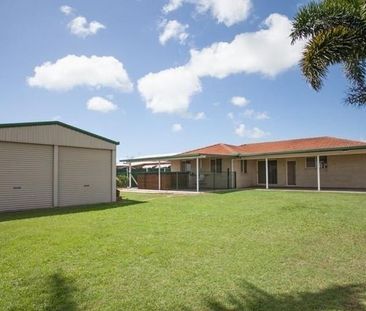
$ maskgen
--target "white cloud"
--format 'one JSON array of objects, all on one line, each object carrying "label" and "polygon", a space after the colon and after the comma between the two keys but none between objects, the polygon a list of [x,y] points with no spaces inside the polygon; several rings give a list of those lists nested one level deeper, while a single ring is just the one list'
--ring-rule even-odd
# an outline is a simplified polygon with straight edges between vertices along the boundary
[{"label": "white cloud", "polygon": [[270,118],[267,112],[257,112],[253,109],[246,109],[243,114],[245,116],[243,117],[259,120],[265,120],[270,119]]},{"label": "white cloud", "polygon": [[230,111],[227,115],[227,116],[230,120],[234,120],[234,114],[231,112]]},{"label": "white cloud", "polygon": [[245,137],[253,139],[256,139],[264,137],[269,135],[269,133],[262,130],[257,127],[255,127],[251,129],[246,127],[245,124],[242,123],[238,125],[235,130],[235,134],[241,137]]},{"label": "white cloud", "polygon": [[162,30],[162,31],[159,36],[159,40],[162,45],[166,45],[165,44],[168,40],[173,39],[178,40],[180,44],[184,44],[189,35],[186,31],[187,30],[189,26],[188,25],[184,25],[175,20],[164,20],[159,26]]},{"label": "white cloud", "polygon": [[272,14],[264,22],[264,28],[252,33],[243,33],[236,36],[232,42],[217,42],[208,47],[201,50],[191,50],[191,57],[188,63],[182,66],[165,70],[155,73],[150,73],[139,80],[139,90],[147,105],[154,112],[183,112],[187,110],[192,96],[201,91],[201,84],[200,79],[205,77],[224,78],[230,75],[242,73],[251,74],[258,73],[272,78],[296,65],[301,58],[304,42],[298,42],[292,46],[289,35],[292,28],[291,21],[285,16],[278,14]]},{"label": "white cloud", "polygon": [[181,124],[177,123],[176,123],[172,125],[172,131],[175,132],[179,132],[183,130],[183,128]]},{"label": "white cloud", "polygon": [[205,13],[209,11],[213,17],[217,20],[218,23],[223,23],[227,26],[231,26],[248,18],[249,14],[251,10],[252,6],[251,0],[170,0],[163,8],[163,12],[168,13],[173,11],[181,7],[184,2],[194,4],[197,12],[201,14]]},{"label": "white cloud", "polygon": [[60,10],[63,14],[68,15],[72,14],[74,11],[75,10],[71,7],[67,5],[64,5],[60,7]]},{"label": "white cloud", "polygon": [[194,117],[195,120],[202,120],[206,119],[206,114],[203,112],[198,112]]},{"label": "white cloud", "polygon": [[116,110],[118,108],[117,105],[116,105],[110,101],[104,98],[95,96],[90,99],[89,99],[86,105],[88,110],[96,111],[105,113]]},{"label": "white cloud", "polygon": [[44,88],[50,90],[66,91],[79,86],[87,86],[97,88],[104,87],[108,87],[128,92],[132,90],[133,86],[122,63],[115,58],[110,56],[93,56],[89,57],[85,56],[68,55],[66,57],[59,59],[54,63],[48,62],[34,68],[34,76],[26,78],[29,86]]},{"label": "white cloud", "polygon": [[183,4],[184,0],[170,0],[169,3],[168,3],[163,7],[163,11],[164,13],[168,13],[173,11],[179,8]]},{"label": "white cloud", "polygon": [[264,24],[266,28],[252,33],[243,33],[236,36],[231,43],[221,42],[215,43],[210,46],[199,51],[195,50],[191,50],[191,58],[188,67],[199,76],[209,76],[219,78],[224,78],[230,75],[240,73],[260,73],[270,77],[273,77],[297,64],[302,54],[303,43],[299,42],[295,45],[291,45],[291,41],[289,37],[292,27],[291,21],[285,16],[278,14],[272,14],[265,20]]},{"label": "white cloud", "polygon": [[190,98],[196,93],[201,91],[200,79],[184,67],[178,67],[169,69],[156,73],[150,73],[142,78],[138,82],[138,89],[146,103],[147,108],[152,110],[155,113],[183,113],[187,111],[190,102]]},{"label": "white cloud", "polygon": [[91,35],[95,35],[99,30],[107,28],[102,24],[100,22],[94,21],[88,22],[86,18],[82,16],[79,16],[75,18],[68,24],[68,28],[69,28],[71,33],[77,36],[84,38]]},{"label": "white cloud", "polygon": [[258,112],[255,118],[258,120],[265,120],[270,119],[270,118],[267,112]]},{"label": "white cloud", "polygon": [[249,104],[249,100],[244,97],[236,96],[234,96],[233,98],[232,96],[231,103],[234,105],[239,107],[243,107]]}]

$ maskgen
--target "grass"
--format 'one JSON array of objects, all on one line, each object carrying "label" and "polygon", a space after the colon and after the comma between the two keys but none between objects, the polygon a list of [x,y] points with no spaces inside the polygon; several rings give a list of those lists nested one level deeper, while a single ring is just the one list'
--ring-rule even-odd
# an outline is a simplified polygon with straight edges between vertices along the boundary
[{"label": "grass", "polygon": [[124,203],[73,208],[42,210],[0,214],[0,310],[222,310],[306,310],[366,310],[366,194],[308,193],[252,190],[239,192],[186,196],[127,194]]}]

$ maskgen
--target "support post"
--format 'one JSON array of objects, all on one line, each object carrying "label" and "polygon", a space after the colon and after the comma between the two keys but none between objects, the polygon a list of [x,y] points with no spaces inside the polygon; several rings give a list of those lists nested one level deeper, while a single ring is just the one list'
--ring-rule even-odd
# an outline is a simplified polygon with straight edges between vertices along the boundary
[{"label": "support post", "polygon": [[234,178],[235,178],[234,173],[234,159],[231,159],[231,181],[232,179],[231,189],[232,189],[236,188],[234,186],[235,183]]},{"label": "support post", "polygon": [[320,157],[318,154],[316,158],[317,158],[317,190],[320,191],[321,189],[320,173]]},{"label": "support post", "polygon": [[129,188],[132,188],[132,165],[130,161],[129,166],[128,172],[129,178]]},{"label": "support post", "polygon": [[266,158],[265,161],[266,177],[266,189],[269,189],[269,171],[268,158]]},{"label": "support post", "polygon": [[199,173],[200,175],[199,162],[199,158],[196,158],[196,191],[198,192],[200,191],[200,187],[199,182],[200,178]]},{"label": "support post", "polygon": [[161,164],[160,160],[158,163],[158,190],[161,190],[161,166],[160,162]]},{"label": "support post", "polygon": [[53,151],[53,207],[58,207],[58,183],[59,179],[58,175],[59,175],[58,169],[59,163],[59,147],[58,145],[54,145]]}]

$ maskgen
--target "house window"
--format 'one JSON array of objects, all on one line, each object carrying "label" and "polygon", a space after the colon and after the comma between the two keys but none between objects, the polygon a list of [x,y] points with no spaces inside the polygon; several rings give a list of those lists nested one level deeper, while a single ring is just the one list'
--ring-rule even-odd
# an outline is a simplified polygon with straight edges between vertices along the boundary
[{"label": "house window", "polygon": [[316,168],[316,157],[307,157],[306,160],[306,168]]},{"label": "house window", "polygon": [[211,172],[214,173],[221,173],[222,171],[222,159],[212,159],[211,162]]},{"label": "house window", "polygon": [[[317,162],[316,157],[307,157],[306,160],[306,168],[316,168],[317,166]],[[319,159],[320,164],[320,168],[326,168],[328,167],[327,156],[320,156]]]},{"label": "house window", "polygon": [[319,157],[320,163],[320,168],[326,168],[328,167],[327,156],[321,156]]},{"label": "house window", "polygon": [[184,172],[191,172],[192,170],[192,166],[191,161],[182,161],[181,164],[181,171]]},{"label": "house window", "polygon": [[241,160],[241,172],[246,174],[247,172],[247,160]]}]

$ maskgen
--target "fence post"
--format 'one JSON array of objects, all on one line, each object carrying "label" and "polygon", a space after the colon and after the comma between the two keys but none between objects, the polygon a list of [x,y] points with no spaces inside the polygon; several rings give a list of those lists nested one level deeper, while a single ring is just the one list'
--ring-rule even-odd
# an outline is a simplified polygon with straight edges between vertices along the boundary
[{"label": "fence post", "polygon": [[176,190],[180,189],[179,188],[178,186],[179,180],[179,176],[177,171],[176,173]]},{"label": "fence post", "polygon": [[213,190],[217,189],[216,188],[215,181],[216,175],[216,171],[214,171],[213,174]]},{"label": "fence post", "polygon": [[228,167],[227,172],[227,189],[230,189],[230,170]]},{"label": "fence post", "polygon": [[160,192],[161,188],[161,171],[160,160],[158,163],[158,189]]}]

